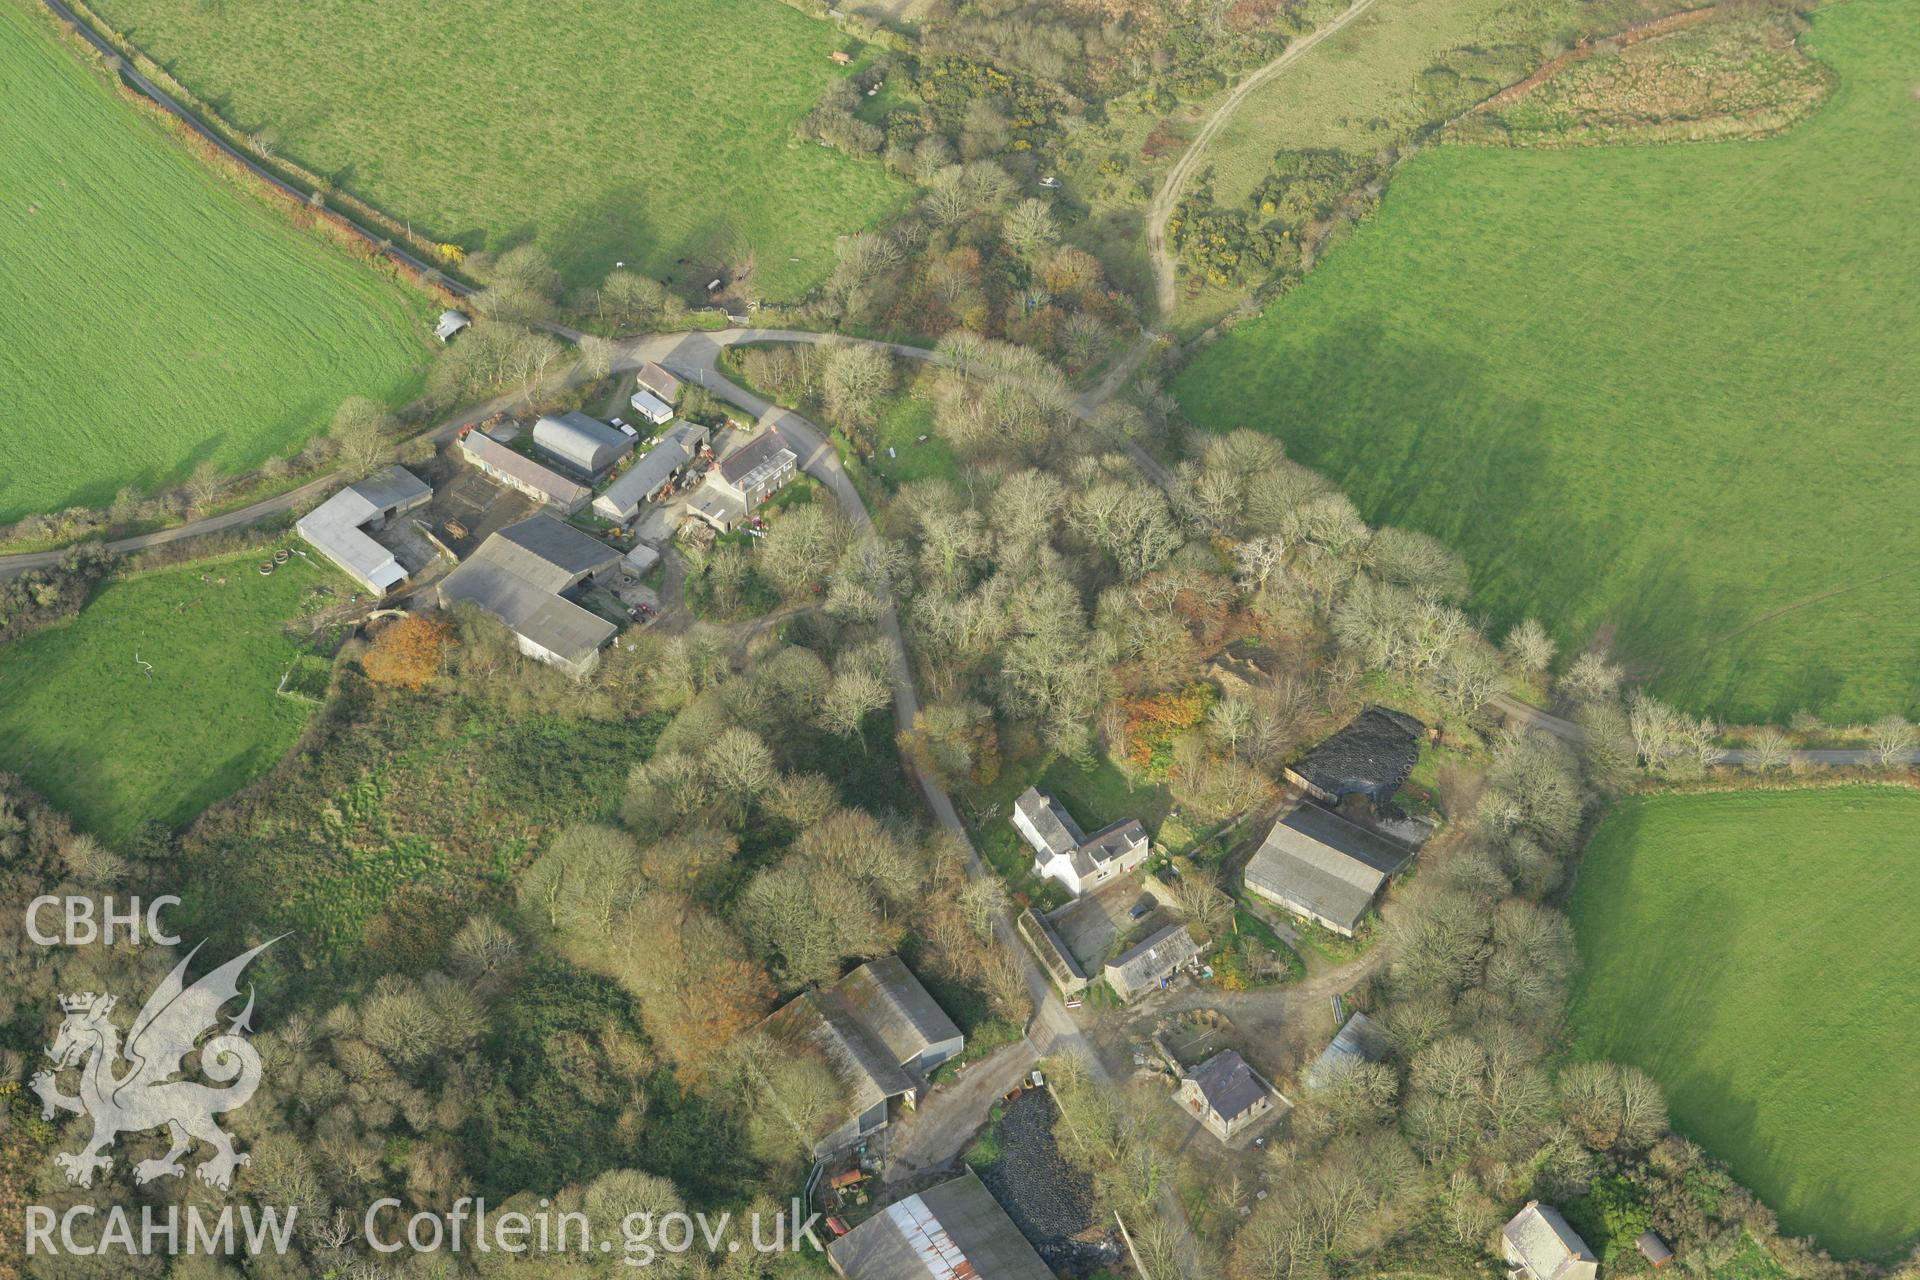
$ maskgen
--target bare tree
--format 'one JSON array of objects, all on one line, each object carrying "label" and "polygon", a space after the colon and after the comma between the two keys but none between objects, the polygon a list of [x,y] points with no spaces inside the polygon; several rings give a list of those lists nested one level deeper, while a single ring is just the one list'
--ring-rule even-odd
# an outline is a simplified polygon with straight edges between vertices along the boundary
[{"label": "bare tree", "polygon": [[1889,714],[1876,721],[1871,727],[1872,751],[1877,762],[1884,767],[1894,767],[1906,763],[1911,755],[1918,739],[1915,726],[1898,714]]}]

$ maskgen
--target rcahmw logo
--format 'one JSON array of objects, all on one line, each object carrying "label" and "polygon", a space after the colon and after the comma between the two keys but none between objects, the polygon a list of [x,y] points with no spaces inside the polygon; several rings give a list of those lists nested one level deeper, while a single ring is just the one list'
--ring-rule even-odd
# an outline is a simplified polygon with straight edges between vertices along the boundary
[{"label": "rcahmw logo", "polygon": [[[77,1150],[57,1152],[53,1159],[71,1185],[87,1188],[114,1163],[111,1151],[121,1135],[165,1129],[172,1145],[164,1155],[134,1163],[134,1183],[184,1177],[197,1145],[203,1148],[194,1176],[207,1187],[229,1192],[237,1170],[249,1160],[215,1118],[244,1106],[260,1086],[261,1060],[248,1038],[255,997],[249,985],[243,1009],[223,1018],[221,1010],[241,996],[241,975],[276,938],[236,957],[189,984],[186,975],[198,945],[163,978],[124,1031],[113,1019],[117,996],[89,991],[61,995],[62,1020],[47,1056],[53,1065],[34,1074],[29,1086],[41,1101],[43,1120],[64,1112],[92,1120],[92,1134]],[[138,1230],[126,1207],[78,1204],[58,1214],[48,1205],[27,1206],[24,1237],[28,1254],[233,1252],[235,1214],[229,1205],[213,1216],[194,1205],[141,1208]],[[130,941],[174,945],[180,940],[162,931],[159,910],[180,900],[171,896],[154,899],[143,912],[137,898],[122,912],[107,898],[97,912],[91,898],[38,898],[28,907],[28,936],[43,945],[111,943],[119,931]],[[245,1247],[283,1251],[296,1215],[292,1208],[239,1211]],[[200,1079],[186,1078],[188,1058],[196,1055]],[[44,928],[57,905],[62,933]]]}]

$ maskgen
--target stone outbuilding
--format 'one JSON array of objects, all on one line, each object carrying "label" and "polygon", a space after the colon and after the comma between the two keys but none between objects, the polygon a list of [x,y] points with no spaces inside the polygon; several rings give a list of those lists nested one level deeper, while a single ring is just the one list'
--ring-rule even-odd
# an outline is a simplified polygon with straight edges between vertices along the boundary
[{"label": "stone outbuilding", "polygon": [[1531,1201],[1501,1229],[1503,1252],[1514,1280],[1595,1280],[1600,1262],[1555,1207]]},{"label": "stone outbuilding", "polygon": [[1278,1095],[1275,1090],[1248,1065],[1237,1051],[1225,1050],[1212,1056],[1183,1076],[1176,1098],[1182,1107],[1211,1133],[1224,1142],[1240,1134],[1272,1111]]},{"label": "stone outbuilding", "polygon": [[1183,968],[1195,962],[1200,954],[1200,948],[1185,926],[1176,925],[1163,928],[1108,962],[1103,975],[1118,996],[1128,1001],[1164,985]]}]

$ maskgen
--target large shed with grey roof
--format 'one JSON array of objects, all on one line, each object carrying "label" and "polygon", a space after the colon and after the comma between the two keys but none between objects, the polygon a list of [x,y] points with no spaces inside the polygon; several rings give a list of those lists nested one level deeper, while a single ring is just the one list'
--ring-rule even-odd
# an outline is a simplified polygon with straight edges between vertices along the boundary
[{"label": "large shed with grey roof", "polygon": [[835,1272],[848,1280],[1053,1280],[1053,1274],[975,1173],[969,1172],[887,1206],[828,1247],[828,1259]]},{"label": "large shed with grey roof", "polygon": [[1341,935],[1351,937],[1387,880],[1411,860],[1413,852],[1316,805],[1304,803],[1276,822],[1246,868],[1244,878],[1247,889],[1297,915],[1308,918]]},{"label": "large shed with grey roof", "polygon": [[1180,970],[1198,958],[1201,950],[1186,927],[1177,925],[1163,928],[1107,963],[1104,974],[1110,986],[1124,1000],[1130,1000],[1139,994],[1158,988]]},{"label": "large shed with grey roof", "polygon": [[572,411],[556,416],[549,415],[538,418],[532,433],[533,445],[546,456],[588,476],[599,476],[632,451],[633,439],[610,425],[578,411]]},{"label": "large shed with grey roof", "polygon": [[965,1038],[905,965],[893,956],[860,966],[832,986],[802,993],[762,1022],[759,1030],[789,1052],[811,1054],[824,1061],[842,1087],[842,1103],[812,1138],[812,1154],[820,1158],[848,1148],[889,1124],[895,1103],[914,1106],[926,1086],[926,1072],[962,1051]]},{"label": "large shed with grey roof", "polygon": [[382,527],[390,520],[425,504],[432,498],[432,488],[397,464],[339,491],[297,522],[296,531],[328,559],[368,590],[382,595],[404,581],[409,574],[390,550],[365,531]]},{"label": "large shed with grey roof", "polygon": [[438,584],[438,597],[443,607],[466,601],[489,613],[515,634],[522,653],[578,674],[592,668],[600,650],[617,632],[616,625],[567,598],[566,594],[620,564],[621,553],[581,531],[546,515],[537,515],[492,534],[471,557]]}]

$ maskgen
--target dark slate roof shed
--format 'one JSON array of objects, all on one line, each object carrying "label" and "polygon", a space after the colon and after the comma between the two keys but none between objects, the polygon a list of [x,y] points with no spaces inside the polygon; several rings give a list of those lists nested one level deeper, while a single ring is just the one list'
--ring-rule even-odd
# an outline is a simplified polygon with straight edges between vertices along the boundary
[{"label": "dark slate roof shed", "polygon": [[1290,766],[1291,770],[1332,803],[1349,794],[1368,794],[1378,805],[1389,802],[1414,769],[1426,726],[1402,712],[1376,705],[1368,707],[1341,729],[1321,742]]}]

